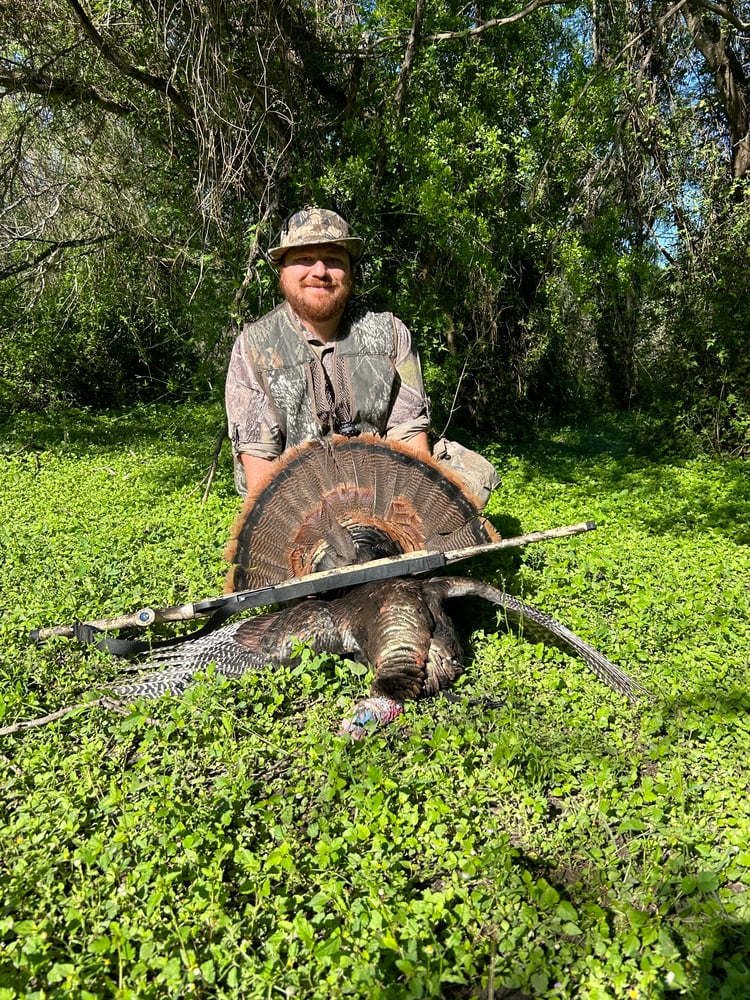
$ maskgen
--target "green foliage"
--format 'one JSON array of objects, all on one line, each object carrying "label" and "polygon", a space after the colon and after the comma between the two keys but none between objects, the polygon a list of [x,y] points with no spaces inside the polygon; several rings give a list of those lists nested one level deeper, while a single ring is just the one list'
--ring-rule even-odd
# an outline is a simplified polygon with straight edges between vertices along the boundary
[{"label": "green foliage", "polygon": [[[530,548],[508,569],[507,588],[559,618],[656,691],[654,701],[631,707],[564,654],[499,629],[495,612],[485,607],[461,619],[469,663],[452,700],[418,702],[386,730],[356,744],[337,737],[338,720],[368,684],[362,666],[301,651],[294,665],[228,682],[209,673],[182,698],[139,704],[124,716],[92,708],[31,731],[0,737],[0,998],[245,997],[480,997],[507,993],[544,998],[736,998],[750,991],[750,866],[746,764],[750,748],[747,665],[750,648],[750,596],[747,590],[750,492],[743,462],[660,456],[649,423],[632,419],[550,434],[514,453],[487,446],[504,479],[489,516],[528,530],[592,518],[599,529],[574,539]],[[206,596],[220,591],[223,545],[238,507],[226,453],[206,506],[199,501],[221,411],[216,407],[150,407],[98,416],[79,410],[15,418],[4,426],[0,504],[0,727],[80,701],[116,673],[109,658],[60,639],[36,649],[26,639],[31,627]]]},{"label": "green foliage", "polygon": [[[533,310],[543,312],[545,302],[539,295],[539,264],[546,250],[531,225],[529,187],[534,169],[545,157],[530,134],[555,88],[555,68],[566,38],[559,16],[550,11],[507,32],[485,36],[481,43],[458,40],[420,49],[402,118],[397,116],[382,82],[371,90],[375,127],[364,129],[361,120],[348,123],[342,142],[342,154],[332,163],[322,189],[329,197],[343,194],[361,221],[372,248],[363,281],[366,291],[401,315],[414,332],[423,355],[438,428],[451,418],[454,426],[493,433],[512,425],[519,406],[524,407],[545,340]],[[423,31],[458,31],[463,20],[449,4],[430,6]],[[404,10],[387,6],[386,35],[403,23]],[[373,185],[372,163],[382,166],[382,174]]]},{"label": "green foliage", "polygon": [[745,204],[727,204],[717,200],[716,210],[724,217],[716,222],[713,239],[697,259],[684,261],[683,269],[673,276],[672,291],[680,306],[674,318],[674,352],[664,363],[663,383],[670,388],[665,394],[679,415],[679,421],[702,438],[706,447],[714,451],[746,456],[750,453],[750,355],[747,348],[746,317],[750,308],[750,291],[746,278],[750,264],[750,218]]},{"label": "green foliage", "polygon": [[[281,4],[138,3],[94,4],[86,14],[48,0],[22,1],[0,11],[6,61],[0,119],[2,214],[0,218],[0,401],[7,409],[42,408],[59,403],[89,406],[219,393],[233,328],[276,304],[276,275],[261,257],[281,219],[307,202],[343,209],[368,242],[360,283],[367,296],[397,312],[413,330],[423,355],[438,427],[520,439],[530,424],[619,410],[669,408],[673,422],[701,432],[712,448],[741,454],[748,446],[747,354],[743,337],[749,215],[738,164],[748,99],[743,38],[732,31],[713,64],[695,34],[698,16],[677,7],[641,24],[626,4],[545,6],[510,23],[496,24],[514,13],[505,1],[474,8],[436,0],[422,7],[396,0],[363,5],[289,0]],[[721,32],[722,9],[705,7],[705,35]],[[721,81],[734,83],[736,99],[728,100]]]}]

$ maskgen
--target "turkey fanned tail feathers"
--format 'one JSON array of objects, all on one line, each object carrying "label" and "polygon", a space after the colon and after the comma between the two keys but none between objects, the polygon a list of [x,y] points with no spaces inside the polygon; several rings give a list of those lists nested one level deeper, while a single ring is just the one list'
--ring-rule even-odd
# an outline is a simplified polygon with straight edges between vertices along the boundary
[{"label": "turkey fanned tail feathers", "polygon": [[443,604],[454,598],[479,597],[501,608],[507,621],[536,641],[548,642],[583,660],[602,682],[634,701],[649,692],[582,639],[543,612],[486,583],[469,578],[445,577],[426,580],[406,578],[362,585],[331,601],[306,600],[286,609],[239,620],[195,641],[154,651],[139,678],[110,688],[120,699],[154,698],[166,693],[181,695],[194,676],[213,664],[219,674],[232,678],[267,665],[291,663],[298,643],[307,643],[316,651],[346,655],[369,665],[375,671],[370,696],[358,703],[342,724],[342,731],[357,738],[373,725],[388,723],[400,713],[406,700],[428,696],[451,686],[463,669],[461,650],[452,621]]},{"label": "turkey fanned tail feathers", "polygon": [[493,526],[479,513],[479,502],[445,464],[428,457],[417,457],[406,445],[366,434],[352,439],[334,438],[332,442],[310,441],[283,454],[275,464],[273,477],[259,493],[250,493],[234,525],[225,557],[234,565],[225,585],[227,592],[264,587],[307,574],[408,552],[459,549],[500,539]]}]

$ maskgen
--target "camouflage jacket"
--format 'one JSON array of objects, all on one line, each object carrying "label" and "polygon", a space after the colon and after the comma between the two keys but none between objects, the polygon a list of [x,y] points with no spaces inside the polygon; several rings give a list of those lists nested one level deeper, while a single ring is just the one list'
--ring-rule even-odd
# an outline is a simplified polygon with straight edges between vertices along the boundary
[{"label": "camouflage jacket", "polygon": [[[226,383],[226,403],[229,431],[236,458],[241,452],[270,459],[302,441],[351,430],[356,433],[368,431],[405,440],[428,428],[429,413],[419,363],[408,329],[390,313],[377,313],[355,304],[348,306],[335,341],[323,345],[301,323],[285,302],[256,322],[245,326],[234,345]],[[241,472],[235,462],[238,491],[244,492]]]}]

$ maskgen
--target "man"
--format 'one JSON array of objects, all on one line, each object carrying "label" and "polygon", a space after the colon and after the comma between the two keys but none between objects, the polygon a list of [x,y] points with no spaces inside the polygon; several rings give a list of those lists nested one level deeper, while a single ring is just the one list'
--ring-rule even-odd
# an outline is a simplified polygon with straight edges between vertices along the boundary
[{"label": "man", "polygon": [[244,326],[233,347],[226,383],[226,411],[235,460],[235,484],[240,495],[259,490],[271,479],[274,459],[287,449],[308,440],[338,434],[374,433],[406,443],[419,456],[429,457],[429,405],[423,385],[420,362],[407,327],[390,312],[374,312],[352,299],[355,266],[363,254],[364,244],[341,216],[323,208],[307,208],[291,216],[283,225],[276,244],[267,255],[278,271],[283,303],[257,321]]}]

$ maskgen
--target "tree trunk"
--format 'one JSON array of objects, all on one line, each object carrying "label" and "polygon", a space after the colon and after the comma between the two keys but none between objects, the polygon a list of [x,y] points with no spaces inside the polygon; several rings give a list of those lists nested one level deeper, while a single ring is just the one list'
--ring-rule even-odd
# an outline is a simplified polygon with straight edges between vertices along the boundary
[{"label": "tree trunk", "polygon": [[688,0],[684,13],[688,29],[695,44],[703,56],[712,74],[724,106],[731,147],[731,171],[733,179],[739,181],[747,176],[750,169],[750,82],[736,53],[732,47],[727,29],[707,14],[700,0]]}]

